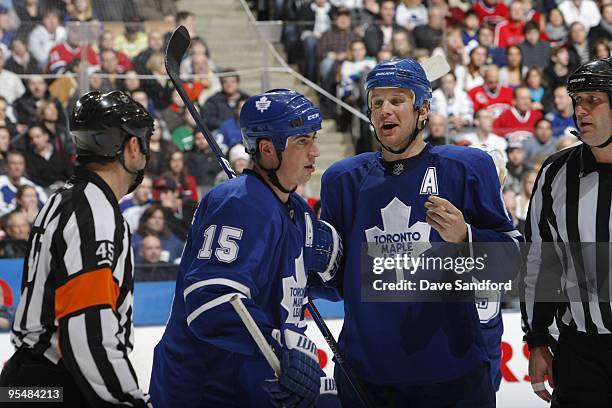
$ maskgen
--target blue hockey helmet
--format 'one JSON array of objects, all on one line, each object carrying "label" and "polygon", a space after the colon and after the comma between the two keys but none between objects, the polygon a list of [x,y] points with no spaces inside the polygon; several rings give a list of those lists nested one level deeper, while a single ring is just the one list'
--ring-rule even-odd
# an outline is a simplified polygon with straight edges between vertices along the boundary
[{"label": "blue hockey helmet", "polygon": [[415,110],[419,110],[423,104],[431,99],[432,95],[431,85],[422,66],[415,59],[391,59],[379,63],[367,74],[365,87],[368,106],[370,105],[370,91],[376,88],[401,88],[410,90],[415,94],[414,107]]},{"label": "blue hockey helmet", "polygon": [[270,139],[278,153],[284,151],[288,137],[304,135],[320,130],[322,121],[319,109],[310,101],[300,93],[289,89],[273,89],[251,97],[244,104],[240,113],[240,126],[244,145],[248,154],[254,154],[257,150],[257,140],[264,138]]}]

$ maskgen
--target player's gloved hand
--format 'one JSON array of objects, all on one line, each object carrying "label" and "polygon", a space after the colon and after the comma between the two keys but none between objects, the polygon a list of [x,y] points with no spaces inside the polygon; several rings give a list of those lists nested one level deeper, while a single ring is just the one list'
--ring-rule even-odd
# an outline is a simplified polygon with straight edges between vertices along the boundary
[{"label": "player's gloved hand", "polygon": [[263,385],[264,390],[271,396],[271,403],[276,407],[283,407],[290,408],[294,407],[303,408],[314,406],[321,390],[321,377],[325,376],[319,365],[316,345],[305,335],[291,331],[285,329],[285,346],[280,350],[281,374],[278,378],[267,380]]},{"label": "player's gloved hand", "polygon": [[312,234],[312,245],[314,252],[313,261],[308,271],[316,272],[320,278],[324,283],[330,283],[334,278],[339,268],[343,253],[342,241],[339,235],[333,226],[327,222],[315,220],[313,223]]}]

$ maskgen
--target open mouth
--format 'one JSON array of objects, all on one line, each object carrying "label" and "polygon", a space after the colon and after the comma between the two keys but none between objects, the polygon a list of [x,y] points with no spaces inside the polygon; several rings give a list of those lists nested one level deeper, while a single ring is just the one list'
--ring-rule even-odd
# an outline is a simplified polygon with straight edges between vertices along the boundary
[{"label": "open mouth", "polygon": [[310,171],[314,171],[315,169],[314,165],[308,165],[304,167],[306,168],[306,169]]},{"label": "open mouth", "polygon": [[394,123],[385,123],[382,125],[382,129],[387,130],[393,129],[394,128],[398,126],[398,124]]}]

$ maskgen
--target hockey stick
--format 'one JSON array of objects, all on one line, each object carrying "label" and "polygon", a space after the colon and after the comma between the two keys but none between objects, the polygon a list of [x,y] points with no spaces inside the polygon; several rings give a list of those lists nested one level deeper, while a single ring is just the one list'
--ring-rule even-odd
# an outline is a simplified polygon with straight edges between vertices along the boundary
[{"label": "hockey stick", "polygon": [[[190,44],[190,37],[187,29],[183,26],[179,26],[173,33],[168,43],[165,58],[165,64],[167,73],[184,103],[194,120],[198,129],[206,139],[217,160],[230,180],[236,176],[228,161],[224,157],[216,141],[211,135],[209,131],[202,121],[192,102],[187,95],[182,85],[180,78],[180,64]],[[346,366],[344,358],[339,352],[339,347],[313,302],[308,302],[307,307],[311,314],[315,323],[319,329],[333,353],[336,361],[364,407],[369,407],[363,393],[350,369]]]},{"label": "hockey stick", "polygon": [[241,300],[239,295],[235,294],[230,300],[230,302],[239,316],[267,361],[274,371],[277,377],[281,375],[281,366],[278,358],[271,347],[267,342],[261,331]]}]

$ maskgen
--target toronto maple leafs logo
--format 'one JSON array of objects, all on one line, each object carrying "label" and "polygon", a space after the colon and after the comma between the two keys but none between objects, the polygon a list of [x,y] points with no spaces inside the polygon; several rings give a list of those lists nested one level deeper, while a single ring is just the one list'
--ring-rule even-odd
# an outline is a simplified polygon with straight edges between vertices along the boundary
[{"label": "toronto maple leafs logo", "polygon": [[255,102],[256,108],[258,110],[262,113],[266,110],[268,109],[271,104],[271,101],[265,96],[261,96],[260,99]]},{"label": "toronto maple leafs logo", "polygon": [[[386,257],[393,257],[406,254],[409,257],[416,258],[431,247],[429,240],[431,230],[431,226],[425,222],[419,221],[410,225],[410,219],[412,208],[404,203],[395,196],[388,205],[380,210],[383,223],[383,231],[377,225],[364,231],[368,245],[368,255],[375,258]],[[397,271],[398,275],[403,274],[403,271]]]},{"label": "toronto maple leafs logo", "polygon": [[303,258],[303,253],[301,250],[299,257],[295,259],[295,275],[282,278],[283,297],[281,303],[282,307],[288,312],[286,323],[293,324],[297,324],[301,321],[303,304],[306,290],[305,289],[307,280]]}]

